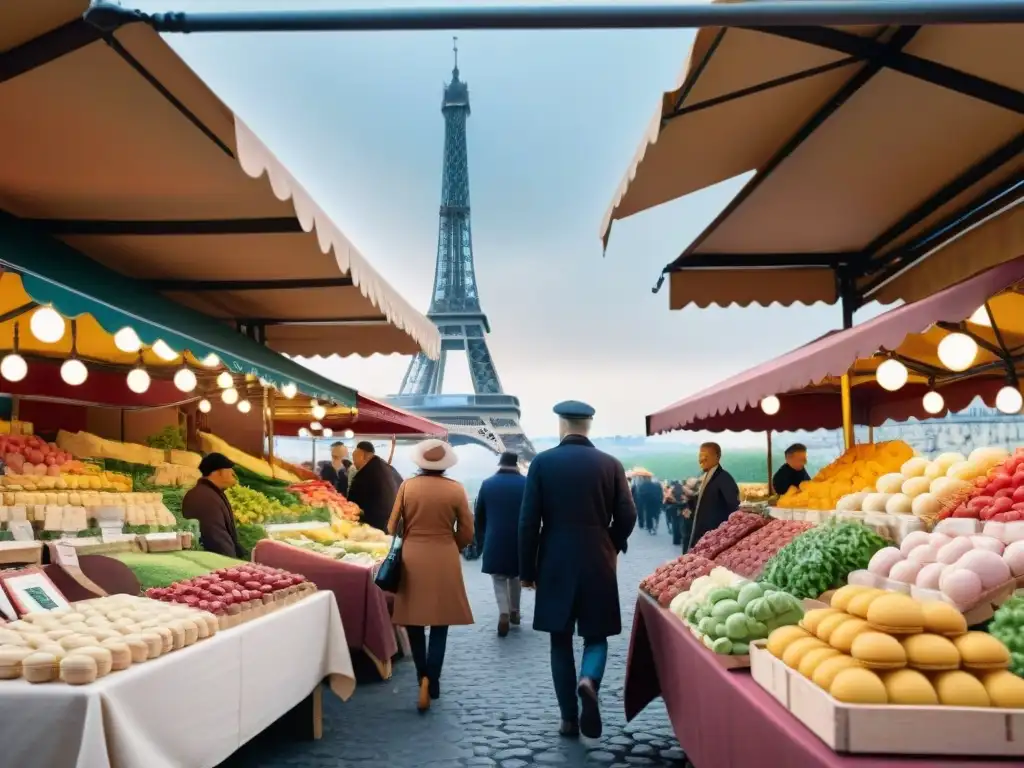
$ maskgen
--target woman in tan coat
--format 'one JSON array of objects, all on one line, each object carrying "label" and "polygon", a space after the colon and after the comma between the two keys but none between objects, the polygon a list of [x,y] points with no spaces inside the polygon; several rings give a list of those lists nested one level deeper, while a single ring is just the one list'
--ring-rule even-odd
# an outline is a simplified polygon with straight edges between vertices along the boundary
[{"label": "woman in tan coat", "polygon": [[[421,470],[420,474],[404,482],[399,489],[388,527],[388,533],[402,532],[403,538],[401,579],[394,605],[393,623],[406,627],[420,685],[418,707],[422,713],[430,707],[430,700],[440,697],[439,679],[444,659],[449,626],[472,624],[474,620],[463,580],[460,551],[472,542],[474,531],[466,491],[460,483],[444,476],[444,472],[458,462],[451,446],[439,439],[422,441],[414,449],[413,461]],[[430,626],[428,651],[425,629]]]}]

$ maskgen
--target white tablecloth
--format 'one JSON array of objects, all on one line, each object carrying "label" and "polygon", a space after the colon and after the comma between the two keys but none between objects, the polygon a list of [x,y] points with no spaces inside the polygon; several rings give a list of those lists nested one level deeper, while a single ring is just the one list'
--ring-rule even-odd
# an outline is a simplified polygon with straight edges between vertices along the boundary
[{"label": "white tablecloth", "polygon": [[351,696],[356,682],[334,594],[322,592],[281,610],[226,631],[190,647],[110,675],[88,686],[75,687],[60,683],[32,685],[22,680],[0,682],[0,765],[21,768],[212,768],[309,695],[320,681],[329,676],[332,690],[344,700]]}]

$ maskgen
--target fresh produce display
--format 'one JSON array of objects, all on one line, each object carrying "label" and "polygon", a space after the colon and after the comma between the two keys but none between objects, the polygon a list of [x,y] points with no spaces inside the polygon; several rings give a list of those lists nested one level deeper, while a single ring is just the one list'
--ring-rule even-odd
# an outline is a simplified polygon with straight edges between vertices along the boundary
[{"label": "fresh produce display", "polygon": [[1010,673],[1011,654],[1005,643],[983,632],[968,632],[963,616],[953,607],[941,602],[919,602],[906,595],[851,584],[835,592],[830,607],[806,612],[800,626],[775,629],[769,636],[766,649],[788,667],[830,693],[836,700],[850,704],[1024,708],[1024,681]]},{"label": "fresh produce display", "polygon": [[276,479],[253,472],[240,465],[236,465],[235,473],[240,485],[258,492],[287,506],[291,506],[300,503],[299,497],[288,490],[289,483],[285,481]]},{"label": "fresh produce display", "polygon": [[276,499],[270,498],[265,494],[242,485],[236,485],[226,490],[226,495],[231,504],[236,521],[241,524],[253,524],[303,522],[313,520],[329,521],[330,515],[329,511],[323,508],[319,509],[300,504],[286,505]]},{"label": "fresh produce display", "polygon": [[197,551],[177,551],[173,552],[155,553],[122,552],[108,555],[128,566],[139,581],[143,590],[158,587],[167,587],[176,582],[202,576],[218,569],[236,567],[244,562],[213,553]]},{"label": "fresh produce display", "polygon": [[740,511],[736,511],[731,514],[725,523],[703,535],[690,550],[690,554],[699,555],[709,559],[713,559],[723,552],[736,544],[746,536],[768,523],[768,518],[756,514]]},{"label": "fresh produce display", "polygon": [[329,543],[325,543],[303,536],[298,536],[281,539],[284,543],[346,563],[370,567],[382,561],[387,554],[390,545],[385,543],[368,543],[345,540],[336,540]]},{"label": "fresh produce display", "polygon": [[999,607],[988,627],[988,632],[994,637],[1003,643],[1010,651],[1010,671],[1019,677],[1024,677],[1024,596],[1013,596]]},{"label": "fresh produce display", "polygon": [[849,573],[866,567],[876,552],[887,545],[885,540],[858,522],[845,522],[819,526],[798,536],[770,559],[761,574],[761,579],[799,598],[816,598],[824,592],[843,584]]},{"label": "fresh produce display", "polygon": [[257,524],[236,524],[236,531],[239,545],[246,557],[251,556],[251,552],[258,542],[268,538],[267,530],[261,525]]},{"label": "fresh produce display", "polygon": [[[1002,451],[1003,459],[983,472],[978,473],[973,479],[974,487],[967,492],[959,505],[952,509],[948,506],[937,514],[938,519],[955,518],[968,518],[1005,523],[1024,520],[1024,447],[1019,447],[1011,456]],[[997,459],[999,454],[990,454],[990,459]]]},{"label": "fresh produce display", "polygon": [[942,454],[932,461],[919,457],[910,458],[897,471],[880,476],[872,488],[844,496],[836,505],[837,511],[873,513],[884,512],[894,515],[913,515],[929,523],[944,516],[950,516],[955,508],[975,487],[976,480],[1004,461],[1008,455],[1005,450],[992,448],[978,448],[967,457],[955,452]]},{"label": "fresh produce display", "polygon": [[[17,474],[13,472],[13,465],[8,465],[7,474],[0,476],[0,484],[5,492],[49,490],[90,490],[97,491],[130,492],[133,488],[132,478],[121,473],[98,470],[90,472],[63,473],[63,468],[56,473]],[[22,472],[33,466],[25,464]]]},{"label": "fresh produce display", "polygon": [[185,450],[186,446],[185,433],[183,427],[170,425],[146,438],[146,444],[150,447],[166,451],[171,450]]},{"label": "fresh produce display", "polygon": [[811,481],[806,481],[797,488],[792,488],[779,498],[777,505],[782,508],[795,509],[834,510],[844,496],[873,489],[880,476],[897,472],[914,454],[913,449],[903,441],[896,440],[874,444],[862,444],[853,446],[835,461],[818,472]]},{"label": "fresh produce display", "polygon": [[313,507],[326,508],[330,510],[332,518],[357,522],[361,515],[359,506],[349,501],[335,489],[331,483],[319,480],[315,480],[289,485],[288,491],[297,495],[303,503]]},{"label": "fresh produce display", "polygon": [[730,587],[745,584],[746,580],[726,568],[718,566],[714,568],[709,574],[701,576],[694,580],[689,589],[680,593],[670,604],[669,609],[678,619],[685,621],[685,617],[691,606],[702,604],[713,590],[722,587]]},{"label": "fresh produce display", "polygon": [[89,527],[90,521],[117,522],[131,526],[165,527],[173,529],[176,522],[174,517],[164,504],[160,493],[129,493],[61,491],[35,492],[18,491],[3,493],[4,507],[0,507],[0,522],[18,519],[40,524],[43,531],[79,531]]},{"label": "fresh produce display", "polygon": [[59,680],[72,685],[88,684],[101,677],[180,649],[214,635],[219,629],[219,620],[210,613],[185,605],[171,605],[135,596],[114,595],[75,603],[68,608],[28,614],[21,620],[0,627],[0,680],[23,678],[30,683],[45,683]]},{"label": "fresh produce display", "polygon": [[47,475],[59,477],[61,470],[61,466],[72,461],[74,457],[61,449],[54,443],[49,443],[36,436],[10,435],[0,435],[0,455],[11,473],[19,475]]},{"label": "fresh produce display", "polygon": [[689,590],[695,579],[710,573],[716,567],[713,562],[699,555],[688,553],[661,565],[648,577],[641,581],[639,587],[666,608],[679,593]]},{"label": "fresh produce display", "polygon": [[794,625],[803,618],[804,612],[800,601],[785,592],[774,589],[770,585],[747,582],[738,585],[713,589],[702,603],[691,605],[686,612],[686,620],[694,629],[704,645],[715,653],[727,655],[745,655],[749,653],[749,642],[765,638],[777,627]]},{"label": "fresh produce display", "polygon": [[224,455],[238,466],[262,477],[273,478],[291,483],[299,482],[299,478],[290,472],[278,466],[271,466],[268,462],[245,453],[235,448],[217,436],[199,431],[199,436],[203,453],[210,453],[217,452]]},{"label": "fresh produce display", "polygon": [[752,579],[758,577],[768,560],[799,535],[811,529],[813,524],[805,522],[775,519],[742,539],[736,544],[717,556],[714,562],[746,578]]},{"label": "fresh produce display", "polygon": [[205,575],[173,583],[167,587],[146,589],[146,596],[153,600],[177,603],[212,613],[219,617],[228,617],[228,625],[261,615],[265,606],[274,607],[304,596],[309,592],[317,589],[304,576],[257,564],[245,563],[229,568],[219,569]]},{"label": "fresh produce display", "polygon": [[[914,587],[923,596],[933,592],[935,598],[944,597],[964,611],[978,604],[987,593],[1005,585],[1014,578],[1024,575],[1024,522],[1007,524],[1020,527],[1009,532],[1011,536],[1021,536],[1007,546],[1002,538],[990,535],[951,536],[944,533],[916,531],[909,534],[898,547],[890,546],[875,552],[866,569],[870,575],[887,581],[878,584],[889,588]],[[990,528],[991,532],[1006,534],[1004,529]]]},{"label": "fresh produce display", "polygon": [[320,480],[319,476],[311,470],[301,466],[290,463],[275,455],[271,462],[271,457],[265,454],[264,459],[276,467],[279,467],[294,475],[301,480]]},{"label": "fresh produce display", "polygon": [[202,456],[197,453],[179,450],[165,450],[137,444],[108,440],[86,432],[71,433],[61,430],[57,436],[56,445],[63,451],[81,459],[92,459],[115,460],[131,464],[146,465],[154,468],[167,463],[198,469]]}]

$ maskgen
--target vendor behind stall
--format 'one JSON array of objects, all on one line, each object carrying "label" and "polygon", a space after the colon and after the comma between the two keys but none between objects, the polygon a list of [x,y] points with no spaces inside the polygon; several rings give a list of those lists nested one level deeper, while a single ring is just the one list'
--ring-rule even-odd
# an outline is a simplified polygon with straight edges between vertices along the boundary
[{"label": "vendor behind stall", "polygon": [[233,462],[221,453],[210,453],[203,458],[199,466],[202,477],[193,488],[186,493],[182,501],[182,514],[185,518],[198,520],[200,530],[200,542],[203,549],[229,557],[245,558],[245,554],[239,545],[233,511],[224,491],[237,483]]},{"label": "vendor behind stall", "polygon": [[797,487],[802,483],[811,479],[806,469],[807,455],[807,447],[800,443],[795,443],[787,448],[785,452],[785,463],[777,470],[772,480],[772,488],[776,494],[783,495],[792,487]]},{"label": "vendor behind stall", "polygon": [[352,454],[357,471],[349,486],[349,501],[359,506],[363,513],[362,522],[385,532],[395,501],[398,488],[401,484],[401,476],[388,464],[376,456],[373,444],[367,441],[360,441]]}]

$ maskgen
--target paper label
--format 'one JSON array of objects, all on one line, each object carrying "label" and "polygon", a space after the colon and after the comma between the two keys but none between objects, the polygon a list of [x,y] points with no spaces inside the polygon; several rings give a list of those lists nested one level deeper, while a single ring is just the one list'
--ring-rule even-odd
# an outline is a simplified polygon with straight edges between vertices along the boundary
[{"label": "paper label", "polygon": [[144,537],[147,541],[172,540],[176,540],[178,535],[176,532],[161,532],[159,533],[155,533],[145,534]]},{"label": "paper label", "polygon": [[111,525],[101,525],[101,539],[103,543],[109,543],[119,541],[123,537],[122,526],[119,524],[113,524]]},{"label": "paper label", "polygon": [[31,522],[22,520],[8,522],[8,529],[10,530],[15,541],[30,541],[34,540],[34,534]]},{"label": "paper label", "polygon": [[55,544],[56,561],[62,568],[78,568],[79,564],[77,552],[74,546],[62,540]]}]

